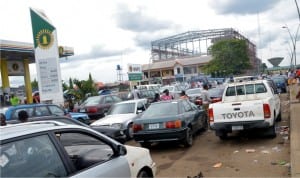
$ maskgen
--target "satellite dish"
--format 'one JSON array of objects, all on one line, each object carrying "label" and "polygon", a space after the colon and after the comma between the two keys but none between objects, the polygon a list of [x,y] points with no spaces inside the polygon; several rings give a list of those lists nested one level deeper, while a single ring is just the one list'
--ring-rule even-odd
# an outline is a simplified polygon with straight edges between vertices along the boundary
[{"label": "satellite dish", "polygon": [[268,59],[268,60],[273,66],[274,67],[278,67],[280,63],[281,63],[284,58],[282,57],[276,57],[272,58]]}]

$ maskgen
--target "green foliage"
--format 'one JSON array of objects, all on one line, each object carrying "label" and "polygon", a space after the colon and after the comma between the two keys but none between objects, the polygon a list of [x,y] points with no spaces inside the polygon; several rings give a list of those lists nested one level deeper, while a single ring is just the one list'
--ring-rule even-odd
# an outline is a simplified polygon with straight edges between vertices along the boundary
[{"label": "green foliage", "polygon": [[69,81],[69,89],[72,89],[73,87],[73,82],[70,76]]},{"label": "green foliage", "polygon": [[214,73],[215,76],[217,73],[225,75],[234,74],[240,74],[244,73],[244,71],[251,68],[250,61],[248,54],[248,50],[246,41],[245,40],[233,39],[228,39],[224,40],[221,40],[213,44],[209,49],[212,55],[212,60],[203,68],[206,73]]},{"label": "green foliage", "polygon": [[265,63],[261,63],[260,66],[260,70],[263,74],[267,68],[267,65]]},{"label": "green foliage", "polygon": [[68,90],[69,87],[68,86],[65,82],[62,82],[63,91]]},{"label": "green foliage", "polygon": [[84,80],[79,81],[78,79],[73,79],[73,84],[71,85],[75,84],[78,88],[74,89],[70,89],[70,93],[74,95],[75,95],[78,100],[84,100],[88,94],[89,95],[93,96],[97,95],[97,92],[91,74],[89,74],[89,79],[85,81],[86,80]]},{"label": "green foliage", "polygon": [[35,77],[34,81],[31,82],[31,85],[32,89],[36,89],[37,91],[38,87],[38,82]]}]

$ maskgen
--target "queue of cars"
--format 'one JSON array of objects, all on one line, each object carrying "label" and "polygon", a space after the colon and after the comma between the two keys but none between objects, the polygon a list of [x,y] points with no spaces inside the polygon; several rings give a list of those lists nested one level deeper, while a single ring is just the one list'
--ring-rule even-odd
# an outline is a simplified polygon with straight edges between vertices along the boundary
[{"label": "queue of cars", "polygon": [[[8,126],[0,127],[1,131],[0,145],[1,176],[8,177],[43,177],[47,176],[80,177],[155,177],[156,167],[147,148],[151,148],[153,143],[168,142],[177,142],[187,147],[193,146],[193,137],[200,131],[205,131],[209,125],[221,139],[225,139],[230,132],[250,129],[261,124],[261,128],[265,128],[268,134],[272,137],[276,136],[275,129],[275,121],[280,121],[281,111],[276,102],[272,103],[268,98],[278,98],[276,91],[276,85],[270,80],[262,80],[260,81],[243,82],[229,84],[225,87],[218,87],[209,89],[211,98],[215,104],[210,105],[208,114],[201,108],[201,88],[187,89],[186,94],[190,97],[186,99],[176,99],[151,103],[147,95],[142,99],[122,101],[117,95],[110,93],[90,97],[80,105],[74,108],[74,112],[68,113],[56,105],[46,104],[25,105],[26,107],[17,106],[5,111],[7,118]],[[19,110],[26,110],[30,117],[27,123],[18,123],[17,114]],[[135,139],[143,148],[126,146],[122,144],[131,139]],[[93,118],[92,123],[81,120],[82,115]],[[252,121],[249,125],[249,118],[254,117],[256,122]],[[250,98],[256,108],[251,107]]]}]

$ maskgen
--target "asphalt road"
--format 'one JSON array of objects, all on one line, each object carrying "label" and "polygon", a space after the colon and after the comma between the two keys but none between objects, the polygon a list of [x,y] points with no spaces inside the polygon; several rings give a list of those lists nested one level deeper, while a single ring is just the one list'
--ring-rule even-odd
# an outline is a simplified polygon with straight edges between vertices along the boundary
[{"label": "asphalt road", "polygon": [[[201,172],[204,177],[290,177],[290,161],[289,128],[289,116],[288,99],[287,94],[281,94],[282,116],[282,121],[277,124],[277,137],[273,139],[265,137],[262,133],[255,131],[247,133],[231,135],[228,140],[222,141],[218,138],[212,130],[208,130],[198,135],[194,138],[194,145],[190,149],[174,143],[162,144],[153,145],[150,149],[152,157],[156,163],[158,168],[156,177],[192,177],[196,176]],[[134,141],[130,141],[125,144],[139,146],[139,144]]]}]

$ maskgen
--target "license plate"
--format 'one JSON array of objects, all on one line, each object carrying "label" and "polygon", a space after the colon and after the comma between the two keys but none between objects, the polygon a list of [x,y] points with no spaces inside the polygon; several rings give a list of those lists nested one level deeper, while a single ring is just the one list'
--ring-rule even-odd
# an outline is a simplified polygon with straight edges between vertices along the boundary
[{"label": "license plate", "polygon": [[243,130],[243,126],[232,126],[232,130],[234,131],[235,130]]},{"label": "license plate", "polygon": [[85,109],[80,109],[80,112],[85,112]]},{"label": "license plate", "polygon": [[159,127],[159,123],[155,124],[149,124],[149,129],[158,129]]}]

